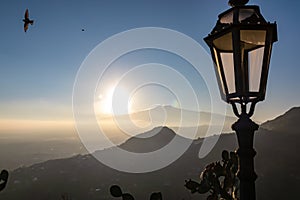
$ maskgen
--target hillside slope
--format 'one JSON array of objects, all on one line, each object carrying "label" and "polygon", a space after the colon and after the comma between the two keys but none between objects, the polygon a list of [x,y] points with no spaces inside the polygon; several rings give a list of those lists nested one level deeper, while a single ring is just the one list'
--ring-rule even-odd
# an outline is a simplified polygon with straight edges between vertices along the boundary
[{"label": "hillside slope", "polygon": [[[236,136],[233,134],[226,134],[221,136],[218,142],[209,155],[202,159],[198,159],[198,153],[204,139],[194,140],[189,149],[185,152],[183,156],[169,166],[155,172],[140,174],[133,174],[120,172],[112,169],[102,164],[90,155],[80,155],[65,159],[52,160],[28,167],[20,168],[12,172],[10,178],[7,188],[0,195],[0,199],[10,200],[29,199],[37,199],[50,200],[59,199],[61,194],[68,194],[74,200],[98,200],[113,199],[109,193],[109,187],[113,184],[118,184],[122,187],[124,191],[132,193],[136,199],[149,199],[149,194],[155,191],[161,191],[165,200],[176,200],[189,199],[194,200],[205,199],[204,195],[192,194],[184,187],[184,180],[191,178],[197,180],[201,172],[207,164],[220,160],[222,150],[233,150],[237,148]],[[261,128],[255,135],[255,147],[257,154],[255,161],[255,166],[258,177],[256,183],[257,199],[269,200],[280,199],[298,199],[298,189],[300,186],[300,157],[298,151],[300,144],[300,135],[293,130],[300,130],[300,123],[296,123],[295,127],[285,126],[281,126],[277,130],[276,121],[269,121],[268,124],[274,124],[272,131]],[[155,148],[160,146],[169,142],[175,134],[172,130],[165,127],[161,127],[159,132],[155,131],[146,133],[137,139],[132,138],[123,144],[123,148],[138,152],[149,150],[152,144],[160,143]],[[281,120],[289,119],[293,121],[295,116],[298,116],[299,108],[292,111],[281,116]],[[144,141],[142,138],[150,135],[155,132],[157,133]]]}]

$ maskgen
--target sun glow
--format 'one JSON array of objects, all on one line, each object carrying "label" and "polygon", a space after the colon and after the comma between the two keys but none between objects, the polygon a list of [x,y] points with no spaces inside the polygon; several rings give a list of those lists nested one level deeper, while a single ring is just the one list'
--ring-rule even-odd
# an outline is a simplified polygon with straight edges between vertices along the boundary
[{"label": "sun glow", "polygon": [[129,98],[128,93],[125,88],[120,86],[116,87],[117,86],[113,86],[109,87],[98,95],[98,98],[95,103],[95,110],[97,114],[110,115],[117,115],[128,114],[129,110],[128,101]]},{"label": "sun glow", "polygon": [[98,97],[96,104],[95,102],[95,107],[97,114],[104,114],[111,115],[113,113],[112,110],[112,100],[114,92],[114,87],[110,87],[104,92],[99,94]]}]

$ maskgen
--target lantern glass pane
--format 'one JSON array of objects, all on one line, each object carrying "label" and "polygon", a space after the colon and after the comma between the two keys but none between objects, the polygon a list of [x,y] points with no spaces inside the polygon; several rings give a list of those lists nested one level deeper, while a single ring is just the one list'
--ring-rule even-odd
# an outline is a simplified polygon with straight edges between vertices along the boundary
[{"label": "lantern glass pane", "polygon": [[260,48],[259,48],[249,52],[248,54],[248,58],[249,66],[248,64],[249,82],[249,91],[252,92],[259,92],[260,87],[260,83],[262,71],[263,60],[264,50],[266,48],[262,47]]},{"label": "lantern glass pane", "polygon": [[216,61],[215,66],[215,70],[216,74],[219,87],[222,97],[226,96],[225,95],[225,90],[222,77],[221,72],[220,66],[220,62],[218,58],[218,56],[219,58],[218,53],[214,47],[214,56]]},{"label": "lantern glass pane", "polygon": [[232,42],[232,34],[230,31],[229,33],[222,35],[224,36],[219,37],[213,41],[213,43],[215,47],[216,48],[221,51],[233,51]]},{"label": "lantern glass pane", "polygon": [[220,53],[223,66],[223,68],[227,85],[229,94],[231,93],[235,93],[236,92],[235,85],[235,81],[234,66],[233,53]]},{"label": "lantern glass pane", "polygon": [[239,22],[243,23],[243,22],[255,17],[258,18],[257,14],[256,14],[254,9],[252,9],[246,8],[248,9],[243,8],[245,9],[240,9],[239,12]]},{"label": "lantern glass pane", "polygon": [[220,22],[224,24],[228,24],[233,23],[233,18],[234,14],[232,10],[231,12],[227,13],[220,18]]},{"label": "lantern glass pane", "polygon": [[244,50],[252,50],[260,47],[265,45],[266,35],[266,31],[264,30],[242,30],[241,29],[240,34],[241,45]]}]

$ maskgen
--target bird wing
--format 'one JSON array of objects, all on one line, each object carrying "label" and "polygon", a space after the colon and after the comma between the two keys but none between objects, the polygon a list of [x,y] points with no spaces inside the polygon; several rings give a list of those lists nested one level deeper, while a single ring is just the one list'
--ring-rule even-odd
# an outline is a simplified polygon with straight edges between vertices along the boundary
[{"label": "bird wing", "polygon": [[26,32],[28,28],[28,23],[24,23],[24,31]]},{"label": "bird wing", "polygon": [[25,13],[25,17],[24,15],[25,19],[27,19],[29,18],[29,13],[28,9],[26,9]]}]

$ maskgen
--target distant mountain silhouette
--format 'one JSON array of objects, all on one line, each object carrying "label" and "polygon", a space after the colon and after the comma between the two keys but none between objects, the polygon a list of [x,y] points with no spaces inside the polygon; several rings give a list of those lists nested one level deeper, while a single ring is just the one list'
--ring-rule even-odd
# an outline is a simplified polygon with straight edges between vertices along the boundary
[{"label": "distant mountain silhouette", "polygon": [[289,132],[296,132],[300,133],[299,125],[300,121],[300,107],[294,107],[286,112],[286,113],[272,120],[266,122],[261,125],[262,128],[269,130],[282,131],[289,130]]},{"label": "distant mountain silhouette", "polygon": [[[219,160],[222,150],[233,150],[237,148],[236,138],[235,134],[226,134],[221,136],[213,150],[203,159],[198,159],[198,153],[203,141],[201,138],[194,141],[188,150],[177,160],[169,166],[154,172],[142,174],[135,174],[123,173],[110,168],[97,161],[92,155],[78,155],[70,158],[53,160],[30,166],[17,169],[10,173],[10,179],[6,189],[0,193],[0,199],[10,200],[29,199],[41,199],[46,200],[59,199],[61,194],[67,194],[73,199],[104,200],[113,199],[109,193],[109,186],[116,184],[121,185],[124,190],[129,192],[134,195],[136,199],[148,199],[150,194],[155,191],[161,191],[165,200],[178,200],[187,199],[194,200],[205,199],[203,195],[195,194],[192,195],[184,186],[184,180],[190,178],[195,180],[199,179],[200,173],[207,164]],[[276,123],[290,119],[287,121],[295,121],[299,120],[297,113],[299,113],[299,109],[295,107],[282,116],[266,123],[264,123],[273,128],[272,131],[262,128],[255,134],[255,147],[257,154],[255,161],[255,166],[258,177],[256,183],[257,199],[269,200],[278,199],[299,199],[298,191],[300,186],[300,158],[299,154],[300,138],[299,132],[293,130],[300,130],[300,123],[294,123],[291,131],[289,126],[277,126]],[[159,127],[149,132],[138,135],[140,138],[131,138],[119,146],[125,149],[138,152],[156,149],[167,143],[175,137],[175,133],[170,129],[166,127]],[[111,148],[102,151],[111,151]],[[296,119],[290,116],[298,117]]]},{"label": "distant mountain silhouette", "polygon": [[[122,120],[129,119],[134,120],[145,121],[155,123],[159,125],[176,126],[182,122],[181,126],[188,126],[186,127],[193,126],[208,125],[211,121],[211,117],[215,117],[218,121],[219,119],[219,124],[213,124],[216,125],[223,124],[222,118],[225,118],[225,121],[230,123],[235,121],[236,119],[235,117],[214,113],[193,111],[175,107],[169,105],[163,106],[159,105],[152,108],[132,113],[128,115],[122,115],[116,116],[116,119],[120,119]],[[161,124],[163,122],[166,124]],[[185,117],[184,119],[181,117]]]},{"label": "distant mountain silhouette", "polygon": [[126,141],[120,145],[118,146],[123,149],[131,152],[142,153],[151,152],[159,149],[166,145],[175,137],[176,133],[171,129],[167,127],[157,127],[149,131],[141,134],[131,138]]},{"label": "distant mountain silhouette", "polygon": [[[172,129],[176,132],[180,127],[184,137],[193,136],[192,140],[199,137],[207,137],[207,131],[209,126],[218,127],[225,132],[232,132],[231,125],[237,120],[236,117],[213,113],[205,112],[200,112],[194,111],[178,108],[171,106],[156,106],[156,107],[149,109],[136,112],[129,114],[112,116],[104,115],[99,115],[98,117],[101,127],[108,133],[112,132],[114,135],[125,136],[125,137],[119,137],[115,143],[120,143],[117,141],[123,141],[126,139],[126,136],[120,132],[118,135],[118,131],[120,131],[119,127],[125,128],[125,130],[130,130],[131,135],[136,135],[142,132],[145,132],[151,130],[156,127],[161,126],[166,126]],[[195,133],[194,132],[195,129],[197,129]],[[212,118],[214,119],[212,122]]]}]

